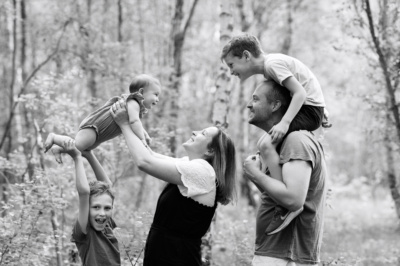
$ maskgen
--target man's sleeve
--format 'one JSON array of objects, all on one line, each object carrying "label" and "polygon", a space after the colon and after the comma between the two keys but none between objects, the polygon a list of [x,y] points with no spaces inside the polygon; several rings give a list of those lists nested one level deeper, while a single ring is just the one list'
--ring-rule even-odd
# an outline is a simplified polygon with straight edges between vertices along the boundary
[{"label": "man's sleeve", "polygon": [[280,156],[280,164],[284,164],[292,160],[299,160],[306,161],[310,162],[314,169],[316,159],[315,152],[312,148],[309,137],[304,133],[300,131],[296,131],[289,134],[282,145]]}]

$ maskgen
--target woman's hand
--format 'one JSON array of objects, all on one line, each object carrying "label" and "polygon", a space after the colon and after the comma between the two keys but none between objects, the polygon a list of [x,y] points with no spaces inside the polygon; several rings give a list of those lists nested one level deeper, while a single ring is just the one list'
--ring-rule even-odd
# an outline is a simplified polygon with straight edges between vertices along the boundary
[{"label": "woman's hand", "polygon": [[126,108],[126,104],[124,100],[119,100],[111,106],[110,111],[110,113],[114,120],[120,127],[124,125],[129,125],[129,119],[128,114]]}]

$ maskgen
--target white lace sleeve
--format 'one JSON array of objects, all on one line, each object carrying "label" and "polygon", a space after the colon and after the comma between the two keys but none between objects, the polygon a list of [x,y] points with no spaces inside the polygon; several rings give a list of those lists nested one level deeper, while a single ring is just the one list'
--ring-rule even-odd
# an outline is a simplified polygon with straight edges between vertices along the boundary
[{"label": "white lace sleeve", "polygon": [[215,182],[216,178],[215,172],[211,165],[204,160],[200,159],[197,159],[189,161],[180,161],[176,163],[177,170],[181,173],[181,179],[183,183],[183,186],[178,186],[180,191],[183,196],[192,198],[194,200],[207,206],[213,206],[215,198],[216,190],[216,186]]}]

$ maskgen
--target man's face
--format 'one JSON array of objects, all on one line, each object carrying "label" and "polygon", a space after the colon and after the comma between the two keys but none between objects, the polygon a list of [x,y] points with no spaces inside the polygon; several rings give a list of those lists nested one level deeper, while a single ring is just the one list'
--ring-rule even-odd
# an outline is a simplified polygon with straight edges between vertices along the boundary
[{"label": "man's face", "polygon": [[249,58],[244,55],[240,58],[232,55],[232,51],[231,53],[230,51],[224,59],[225,63],[226,63],[230,70],[232,75],[239,76],[240,80],[244,80],[251,76],[254,73],[251,73],[250,68],[251,66]]},{"label": "man's face", "polygon": [[270,88],[270,85],[263,83],[257,87],[252,96],[251,100],[247,103],[247,108],[249,108],[249,115],[248,122],[256,126],[267,123],[271,116],[273,112],[273,103],[268,101],[266,95]]}]

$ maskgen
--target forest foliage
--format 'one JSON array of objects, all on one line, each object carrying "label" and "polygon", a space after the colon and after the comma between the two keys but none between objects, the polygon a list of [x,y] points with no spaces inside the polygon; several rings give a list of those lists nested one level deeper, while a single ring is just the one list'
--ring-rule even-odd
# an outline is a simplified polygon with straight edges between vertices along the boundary
[{"label": "forest foliage", "polygon": [[[161,153],[179,156],[184,155],[181,145],[196,130],[212,124],[218,110],[226,117],[227,130],[236,143],[239,168],[244,157],[256,152],[255,143],[262,132],[247,123],[247,103],[260,77],[253,77],[241,83],[236,77],[230,77],[220,59],[220,48],[226,34],[233,35],[245,31],[258,36],[266,53],[281,52],[298,58],[311,68],[320,81],[333,125],[331,129],[317,132],[326,149],[330,180],[329,210],[327,215],[322,258],[322,265],[398,265],[400,258],[398,227],[400,219],[399,159],[400,127],[399,107],[400,59],[400,3],[395,0],[370,0],[336,1],[321,0],[277,1],[269,0],[171,1],[144,0],[92,1],[9,0],[0,2],[0,57],[3,65],[0,71],[1,86],[0,109],[0,193],[1,197],[0,238],[0,265],[81,265],[75,246],[70,240],[71,230],[77,214],[77,197],[72,159],[64,157],[64,164],[58,165],[50,154],[43,154],[43,141],[49,132],[74,136],[82,119],[112,96],[127,93],[130,80],[137,74],[149,73],[160,79],[163,89],[159,105],[143,118],[144,126],[153,139],[152,148]],[[165,184],[139,171],[130,157],[123,138],[119,137],[100,146],[94,152],[115,184],[116,196],[114,217],[118,225],[117,233],[124,265],[141,265],[144,245],[158,196]],[[209,265],[249,265],[254,249],[255,214],[260,194],[242,175],[240,167],[240,195],[237,204],[218,208],[216,218],[207,237]],[[91,169],[86,165],[88,177],[94,179]],[[217,107],[223,102],[224,108]]]}]

